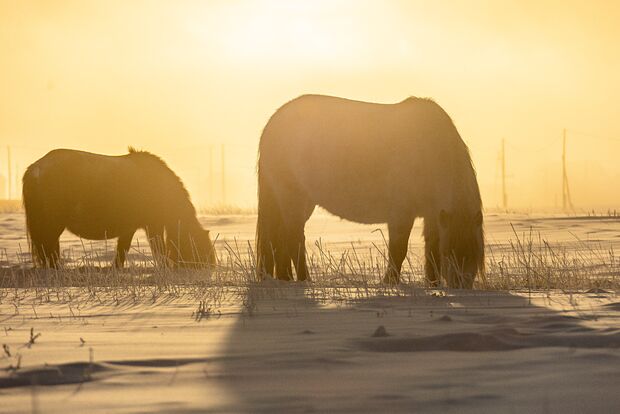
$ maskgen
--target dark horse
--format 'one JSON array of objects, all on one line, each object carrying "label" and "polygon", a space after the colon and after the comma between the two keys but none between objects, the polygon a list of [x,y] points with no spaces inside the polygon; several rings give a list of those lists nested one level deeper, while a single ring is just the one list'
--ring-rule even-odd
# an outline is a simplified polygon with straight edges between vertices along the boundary
[{"label": "dark horse", "polygon": [[150,153],[129,148],[129,154],[120,156],[109,156],[65,149],[55,149],[28,167],[23,178],[23,199],[31,248],[35,265],[57,267],[60,259],[59,238],[65,228],[84,239],[101,240],[118,237],[115,265],[122,268],[134,234],[137,229],[145,229],[156,262],[177,265],[207,265],[215,263],[215,254],[208,230],[204,230],[197,219],[195,210],[187,192],[178,176],[158,157]]},{"label": "dark horse", "polygon": [[286,280],[292,279],[292,261],[299,281],[308,278],[305,250],[304,226],[317,204],[339,217],[362,223],[387,223],[389,234],[389,266],[384,282],[398,283],[402,264],[407,252],[409,235],[416,217],[424,217],[426,276],[431,285],[437,286],[442,276],[450,287],[471,288],[477,271],[482,270],[484,262],[483,220],[480,193],[468,149],[447,113],[432,100],[412,97],[396,104],[376,104],[320,95],[306,95],[289,102],[276,111],[264,128],[259,145],[258,182],[257,264],[259,271]]}]

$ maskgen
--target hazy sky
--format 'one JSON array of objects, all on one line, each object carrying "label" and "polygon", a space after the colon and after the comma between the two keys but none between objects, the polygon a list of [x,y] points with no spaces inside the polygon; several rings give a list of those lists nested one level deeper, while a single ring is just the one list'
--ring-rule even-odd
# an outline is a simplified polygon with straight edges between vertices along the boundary
[{"label": "hazy sky", "polygon": [[[332,1],[50,1],[0,0],[0,172],[6,176],[5,145],[11,145],[18,170],[58,146],[119,155],[130,145],[159,153],[184,180],[198,205],[221,201],[220,147],[226,143],[227,202],[243,205],[254,204],[256,151],[261,130],[273,111],[285,102],[303,93],[320,93],[379,102],[397,102],[410,95],[432,97],[450,114],[471,149],[487,208],[499,205],[501,190],[498,159],[501,139],[506,138],[507,188],[511,207],[550,207],[561,203],[561,129],[567,128],[569,176],[574,205],[581,208],[620,206],[620,45],[620,2],[614,1]],[[210,145],[214,162],[212,186],[209,180]]]}]

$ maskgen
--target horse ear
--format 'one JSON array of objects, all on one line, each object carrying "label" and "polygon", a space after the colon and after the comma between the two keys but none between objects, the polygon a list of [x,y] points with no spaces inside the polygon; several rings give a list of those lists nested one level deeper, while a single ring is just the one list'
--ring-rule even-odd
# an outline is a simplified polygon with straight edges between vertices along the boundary
[{"label": "horse ear", "polygon": [[481,226],[483,223],[483,216],[482,211],[478,211],[478,212],[475,217],[475,219],[474,221],[477,226]]},{"label": "horse ear", "polygon": [[448,227],[449,223],[449,218],[450,220],[449,214],[448,212],[442,209],[439,214],[439,223],[441,227],[445,229]]}]

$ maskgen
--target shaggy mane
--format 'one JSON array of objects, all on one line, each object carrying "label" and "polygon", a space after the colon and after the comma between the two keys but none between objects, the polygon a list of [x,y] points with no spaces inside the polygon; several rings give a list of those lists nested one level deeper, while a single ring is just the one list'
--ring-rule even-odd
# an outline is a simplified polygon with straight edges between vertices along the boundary
[{"label": "shaggy mane", "polygon": [[164,169],[170,177],[174,184],[177,184],[179,189],[181,193],[187,200],[191,202],[190,196],[183,182],[179,176],[171,169],[163,159],[156,155],[150,152],[143,150],[139,150],[132,146],[128,146],[128,156],[134,157],[138,157],[155,163]]}]

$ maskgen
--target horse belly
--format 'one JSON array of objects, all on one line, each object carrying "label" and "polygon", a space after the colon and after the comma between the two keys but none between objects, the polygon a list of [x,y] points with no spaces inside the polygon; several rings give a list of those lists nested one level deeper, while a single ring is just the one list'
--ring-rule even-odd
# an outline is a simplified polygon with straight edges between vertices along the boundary
[{"label": "horse belly", "polygon": [[300,177],[299,184],[313,202],[333,214],[344,219],[366,224],[386,223],[392,206],[385,186],[374,183],[369,180],[350,180],[343,177],[338,177],[333,173],[323,176],[319,173],[309,177]]},{"label": "horse belly", "polygon": [[72,210],[67,221],[66,228],[77,236],[91,240],[104,240],[118,237],[129,226],[120,222],[108,212],[92,208],[83,208],[82,204],[78,203]]},{"label": "horse belly", "polygon": [[360,223],[369,224],[383,223],[387,221],[389,209],[384,200],[378,200],[374,197],[355,194],[348,194],[344,197],[341,193],[328,191],[327,193],[323,192],[317,195],[315,203],[333,214],[344,219]]},{"label": "horse belly", "polygon": [[331,205],[327,205],[320,203],[319,206],[320,206],[332,214],[344,219],[363,224],[378,224],[387,222],[387,216],[383,214],[378,210],[364,209],[356,210],[346,207]]},{"label": "horse belly", "polygon": [[90,240],[104,240],[118,237],[120,232],[118,229],[112,228],[109,226],[105,227],[97,224],[87,223],[73,223],[69,225],[68,224],[67,229],[74,234],[82,238]]}]

